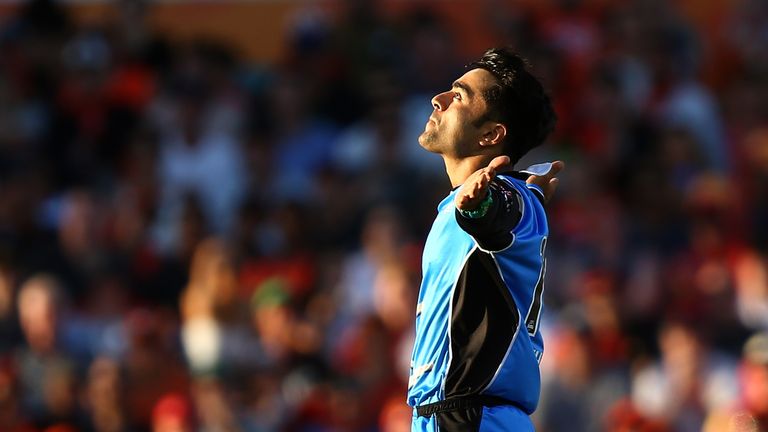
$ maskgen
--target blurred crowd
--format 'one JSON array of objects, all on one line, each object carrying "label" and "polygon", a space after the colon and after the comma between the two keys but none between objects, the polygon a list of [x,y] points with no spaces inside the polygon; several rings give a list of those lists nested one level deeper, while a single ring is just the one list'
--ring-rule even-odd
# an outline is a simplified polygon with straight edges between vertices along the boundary
[{"label": "blurred crowd", "polygon": [[[412,414],[405,401],[422,246],[439,201],[450,190],[441,159],[420,149],[416,141],[431,110],[430,96],[447,88],[469,61],[457,49],[464,34],[422,0],[398,16],[381,14],[373,1],[343,1],[334,14],[310,5],[298,11],[280,37],[285,40],[284,56],[272,64],[248,61],[229,45],[212,39],[174,40],[149,26],[150,2],[115,0],[113,16],[101,25],[78,25],[64,5],[50,0],[30,0],[0,22],[0,430],[10,432],[408,431]],[[622,431],[768,431],[768,3],[760,0],[733,1],[708,27],[692,21],[675,2],[652,0],[513,2],[485,0],[476,4],[496,45],[510,44],[527,57],[555,100],[560,123],[553,138],[517,166],[561,158],[567,165],[549,212],[551,230],[544,329],[543,394],[535,418],[539,432]]]}]

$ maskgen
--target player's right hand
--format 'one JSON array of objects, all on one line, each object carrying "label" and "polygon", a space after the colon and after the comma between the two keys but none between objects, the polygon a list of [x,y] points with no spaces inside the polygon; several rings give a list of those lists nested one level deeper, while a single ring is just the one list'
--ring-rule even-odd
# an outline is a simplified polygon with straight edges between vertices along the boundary
[{"label": "player's right hand", "polygon": [[476,171],[468,177],[457,193],[455,199],[455,204],[458,209],[464,211],[469,211],[474,210],[480,205],[487,195],[490,182],[495,176],[498,170],[510,164],[510,157],[503,155],[494,158],[487,166]]}]

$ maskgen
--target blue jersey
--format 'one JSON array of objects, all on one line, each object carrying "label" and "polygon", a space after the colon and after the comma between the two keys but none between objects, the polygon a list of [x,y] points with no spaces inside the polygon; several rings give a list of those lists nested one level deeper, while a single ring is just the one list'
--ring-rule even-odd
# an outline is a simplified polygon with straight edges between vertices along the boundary
[{"label": "blue jersey", "polygon": [[[422,266],[423,275],[416,313],[416,335],[409,379],[408,404],[416,407],[452,398],[481,395],[495,396],[510,402],[509,406],[486,408],[479,414],[485,427],[481,430],[533,430],[527,415],[536,409],[540,391],[539,362],[543,352],[543,341],[539,330],[544,276],[546,268],[544,255],[548,229],[541,193],[535,186],[526,184],[521,175],[505,174],[496,177],[488,187],[493,199],[491,207],[483,217],[475,219],[465,217],[456,210],[454,201],[457,190],[452,191],[438,206],[438,213],[426,241]],[[414,430],[437,430],[434,419],[414,416]],[[474,430],[474,426],[458,425],[458,430]],[[501,429],[493,428],[492,424],[508,425]]]}]

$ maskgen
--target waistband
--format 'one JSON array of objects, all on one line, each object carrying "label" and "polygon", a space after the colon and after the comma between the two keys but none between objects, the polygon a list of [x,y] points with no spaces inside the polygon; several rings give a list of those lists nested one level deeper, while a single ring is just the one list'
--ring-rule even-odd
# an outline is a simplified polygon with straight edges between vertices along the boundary
[{"label": "waistband", "polygon": [[505,399],[496,396],[484,395],[471,395],[469,396],[455,397],[416,407],[417,414],[421,417],[428,417],[434,414],[459,410],[470,408],[477,408],[498,406],[507,405],[514,406],[520,408],[517,404]]}]

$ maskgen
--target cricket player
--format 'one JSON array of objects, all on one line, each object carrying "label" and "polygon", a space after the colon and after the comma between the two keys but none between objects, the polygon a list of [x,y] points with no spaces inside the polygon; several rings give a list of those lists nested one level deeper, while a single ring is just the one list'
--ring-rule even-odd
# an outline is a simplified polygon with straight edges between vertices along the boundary
[{"label": "cricket player", "polygon": [[539,364],[544,348],[539,327],[542,309],[548,227],[544,204],[557,186],[555,175],[563,166],[563,162],[540,164],[521,172],[510,171],[512,165],[531,149],[541,144],[554,128],[556,119],[551,102],[540,83],[527,69],[524,60],[508,48],[488,50],[480,60],[470,64],[467,72],[453,83],[451,89],[432,97],[433,111],[418,141],[422,147],[443,157],[453,189],[438,205],[438,212],[425,245],[422,267],[423,274],[416,313],[416,335],[409,379],[408,404],[414,408],[412,431],[534,431],[530,416],[537,406],[540,390]]}]

